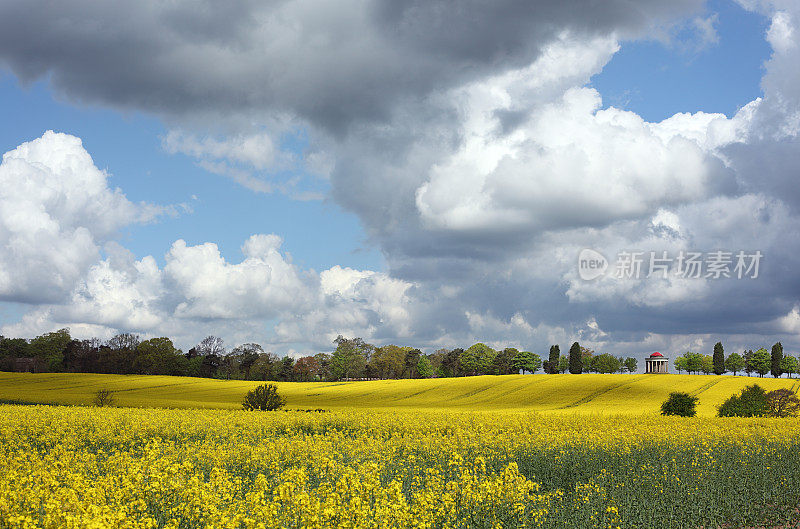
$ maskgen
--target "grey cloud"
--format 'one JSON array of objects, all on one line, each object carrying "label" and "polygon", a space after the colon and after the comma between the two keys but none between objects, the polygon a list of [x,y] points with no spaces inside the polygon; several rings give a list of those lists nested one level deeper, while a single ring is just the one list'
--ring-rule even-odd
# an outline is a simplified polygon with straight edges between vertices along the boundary
[{"label": "grey cloud", "polygon": [[343,132],[358,120],[386,121],[397,101],[423,96],[497,71],[530,63],[557,33],[567,29],[584,34],[638,34],[648,27],[699,8],[701,0],[587,3],[582,1],[426,2],[361,2],[323,1],[308,3],[236,1],[232,2],[93,2],[77,0],[58,2],[19,0],[0,4],[0,60],[25,81],[48,75],[55,89],[71,99],[163,114],[171,117],[213,113],[269,114],[288,112],[328,131]]}]

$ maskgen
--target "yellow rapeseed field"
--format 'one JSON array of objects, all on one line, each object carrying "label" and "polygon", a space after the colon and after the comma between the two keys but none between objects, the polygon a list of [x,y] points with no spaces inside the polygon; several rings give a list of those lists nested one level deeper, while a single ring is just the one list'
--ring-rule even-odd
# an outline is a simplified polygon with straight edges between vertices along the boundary
[{"label": "yellow rapeseed field", "polygon": [[[242,395],[257,383],[155,376],[0,373],[0,400],[74,404],[70,406],[0,405],[0,528],[47,527],[257,528],[280,527],[495,527],[603,528],[755,526],[791,518],[800,502],[800,419],[739,419],[711,417],[717,404],[756,378],[702,376],[588,375],[495,376],[432,380],[278,384],[292,411],[248,412],[239,409]],[[688,419],[658,415],[661,400],[676,389],[698,395],[702,417]],[[136,407],[86,408],[98,388],[115,390],[116,405]],[[766,389],[795,386],[796,380],[758,379]]]},{"label": "yellow rapeseed field", "polygon": [[447,412],[342,410],[330,412],[265,412],[28,406],[0,405],[0,527],[149,527],[218,527],[241,528],[298,527],[715,527],[724,521],[747,523],[796,504],[800,481],[800,430],[797,419],[694,419],[515,412]]},{"label": "yellow rapeseed field", "polygon": [[[685,375],[608,375],[596,374],[566,375],[509,375],[417,380],[391,380],[347,382],[277,383],[281,393],[287,397],[289,408],[318,409],[388,408],[470,410],[525,410],[541,412],[607,414],[654,414],[671,391],[685,391],[699,397],[698,415],[713,416],[718,405],[746,385],[757,382],[769,391],[781,387],[800,387],[799,380],[748,377]],[[114,390],[117,404],[123,406],[147,407],[239,409],[243,394],[260,383],[184,377],[133,375],[0,373],[0,401],[88,405],[98,389]]]}]

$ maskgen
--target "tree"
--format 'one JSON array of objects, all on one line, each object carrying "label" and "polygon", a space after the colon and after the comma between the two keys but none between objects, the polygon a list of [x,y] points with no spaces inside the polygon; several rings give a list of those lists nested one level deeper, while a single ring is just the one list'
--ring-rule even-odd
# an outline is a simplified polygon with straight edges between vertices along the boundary
[{"label": "tree", "polygon": [[294,377],[294,359],[287,355],[281,359],[278,376],[279,380],[284,381],[293,381]]},{"label": "tree", "polygon": [[108,407],[113,405],[114,401],[113,391],[106,389],[101,389],[96,392],[92,402],[94,406],[99,407]]},{"label": "tree", "polygon": [[684,356],[680,356],[675,359],[674,364],[675,367],[678,371],[680,374],[683,370],[688,372],[688,362],[686,357]]},{"label": "tree", "polygon": [[455,377],[464,375],[460,362],[460,358],[464,351],[462,348],[456,348],[449,351],[444,355],[440,368],[443,376],[448,377]]},{"label": "tree", "polygon": [[567,356],[561,355],[559,358],[558,366],[557,371],[558,373],[563,374],[567,372],[569,368],[569,364]]},{"label": "tree", "polygon": [[723,404],[718,407],[718,416],[723,417],[752,417],[763,416],[766,412],[767,401],[765,389],[756,384],[744,388],[739,395],[735,394],[728,398]]},{"label": "tree", "polygon": [[331,357],[330,366],[331,376],[336,379],[351,378],[359,378],[363,371],[367,361],[361,352],[364,348],[360,346],[359,339],[353,340],[343,339],[340,335],[335,341],[338,346]]},{"label": "tree", "polygon": [[419,358],[417,362],[416,370],[420,378],[432,378],[434,375],[434,371],[432,367],[431,363],[427,356],[423,354]]},{"label": "tree", "polygon": [[571,374],[581,374],[582,370],[582,363],[581,350],[580,346],[578,342],[574,342],[571,347],[569,351],[569,370]]},{"label": "tree", "polygon": [[637,359],[632,357],[628,357],[623,361],[623,365],[625,369],[626,369],[628,373],[635,373],[638,369],[638,363]]},{"label": "tree", "polygon": [[406,353],[412,349],[406,347],[402,347],[395,345],[386,345],[375,349],[370,361],[374,374],[379,378],[385,379],[394,378],[401,378],[405,369],[405,361]]},{"label": "tree", "polygon": [[585,347],[580,346],[580,355],[582,368],[582,372],[589,372],[593,371],[592,366],[594,365],[593,363],[595,351]]},{"label": "tree", "polygon": [[182,351],[176,349],[170,339],[165,337],[154,338],[141,342],[136,349],[136,356],[134,362],[134,370],[139,374],[157,374],[176,375],[181,361],[186,359],[182,356]]},{"label": "tree", "polygon": [[594,357],[592,363],[592,370],[598,373],[607,374],[614,373],[620,370],[622,363],[619,358],[607,353],[602,354]]},{"label": "tree", "polygon": [[237,356],[237,358],[240,370],[243,372],[245,380],[250,380],[252,367],[258,359],[260,354],[264,353],[263,349],[258,343],[245,343],[234,348],[231,354]]},{"label": "tree", "polygon": [[761,348],[751,354],[751,359],[750,363],[754,371],[758,373],[761,378],[767,373],[770,372],[771,362],[770,353],[765,348]]},{"label": "tree", "polygon": [[783,357],[781,361],[780,366],[782,372],[787,374],[790,379],[791,375],[798,372],[798,361],[795,357],[787,355]]},{"label": "tree", "polygon": [[682,355],[686,358],[686,362],[685,369],[690,373],[696,373],[702,371],[703,367],[703,355],[698,353],[691,352],[687,352]]},{"label": "tree", "polygon": [[547,364],[545,371],[549,374],[554,374],[559,372],[560,349],[558,345],[551,345],[549,352],[549,356]]},{"label": "tree", "polygon": [[704,374],[709,374],[713,372],[714,368],[713,360],[710,355],[701,355],[702,359],[701,365],[701,369]]},{"label": "tree", "polygon": [[752,363],[753,350],[745,350],[742,355],[745,361],[744,370],[747,374],[749,378],[750,373],[754,371]]},{"label": "tree", "polygon": [[672,392],[664,403],[662,403],[661,410],[661,415],[670,415],[686,417],[694,417],[696,414],[696,405],[698,398],[682,392]]},{"label": "tree", "polygon": [[496,353],[492,361],[492,374],[501,375],[511,374],[513,370],[513,361],[515,357],[519,352],[516,348],[506,348]]},{"label": "tree", "polygon": [[71,340],[69,329],[64,328],[57,331],[43,334],[31,340],[29,350],[32,356],[41,360],[47,367],[47,371],[61,371],[63,367],[63,355],[67,345]]},{"label": "tree", "polygon": [[108,340],[107,345],[113,350],[119,351],[120,350],[134,351],[141,341],[138,335],[130,333],[120,333]]},{"label": "tree", "polygon": [[475,375],[480,375],[488,373],[496,353],[494,349],[482,343],[476,343],[463,352],[460,358],[460,364],[468,374]]},{"label": "tree", "polygon": [[732,352],[726,359],[725,364],[726,370],[732,372],[734,376],[740,371],[744,370],[745,364],[745,359],[740,355],[736,352]]},{"label": "tree", "polygon": [[770,417],[777,417],[781,418],[797,416],[800,409],[800,399],[795,392],[787,388],[782,388],[770,392],[766,394],[766,415]]},{"label": "tree", "polygon": [[224,341],[220,338],[215,336],[207,336],[195,347],[199,354],[204,356],[209,355],[223,356],[225,353]]},{"label": "tree", "polygon": [[306,356],[298,359],[294,364],[294,379],[298,381],[307,382],[317,379],[319,372],[319,364],[316,358],[312,356]]},{"label": "tree", "polygon": [[523,371],[523,375],[526,372],[534,373],[541,368],[542,364],[541,358],[536,354],[526,351],[521,351],[516,354],[512,361],[513,368],[515,372]]},{"label": "tree", "polygon": [[773,345],[771,353],[771,366],[770,371],[773,377],[779,377],[782,373],[780,366],[781,361],[783,357],[783,348],[781,342],[778,342]]},{"label": "tree", "polygon": [[714,346],[713,351],[713,372],[717,375],[721,375],[726,372],[724,350],[721,342],[717,342]]},{"label": "tree", "polygon": [[271,411],[279,409],[285,405],[287,399],[279,395],[276,384],[262,384],[247,393],[243,400],[243,408],[246,410],[252,410]]}]

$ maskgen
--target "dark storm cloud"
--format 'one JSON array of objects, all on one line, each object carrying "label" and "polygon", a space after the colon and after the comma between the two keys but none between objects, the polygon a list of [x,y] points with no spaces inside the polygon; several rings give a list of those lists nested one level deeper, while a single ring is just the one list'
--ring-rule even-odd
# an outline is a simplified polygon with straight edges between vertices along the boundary
[{"label": "dark storm cloud", "polygon": [[702,3],[698,0],[630,2],[539,1],[469,2],[376,2],[348,1],[324,2],[184,1],[164,3],[152,1],[124,2],[13,0],[0,3],[0,59],[19,77],[28,81],[48,75],[56,90],[71,99],[176,116],[229,112],[265,114],[284,112],[299,116],[330,131],[343,132],[356,120],[387,120],[397,100],[419,97],[506,68],[530,63],[554,36],[565,29],[584,34],[636,34],[651,25],[691,11]]}]

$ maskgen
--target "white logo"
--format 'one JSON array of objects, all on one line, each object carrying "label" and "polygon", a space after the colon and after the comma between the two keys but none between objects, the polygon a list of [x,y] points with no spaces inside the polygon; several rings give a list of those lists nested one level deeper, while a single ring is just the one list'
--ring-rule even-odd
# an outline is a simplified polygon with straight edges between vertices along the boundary
[{"label": "white logo", "polygon": [[587,281],[592,280],[603,275],[608,267],[608,261],[602,254],[592,249],[582,249],[578,257],[578,270],[580,278]]}]

